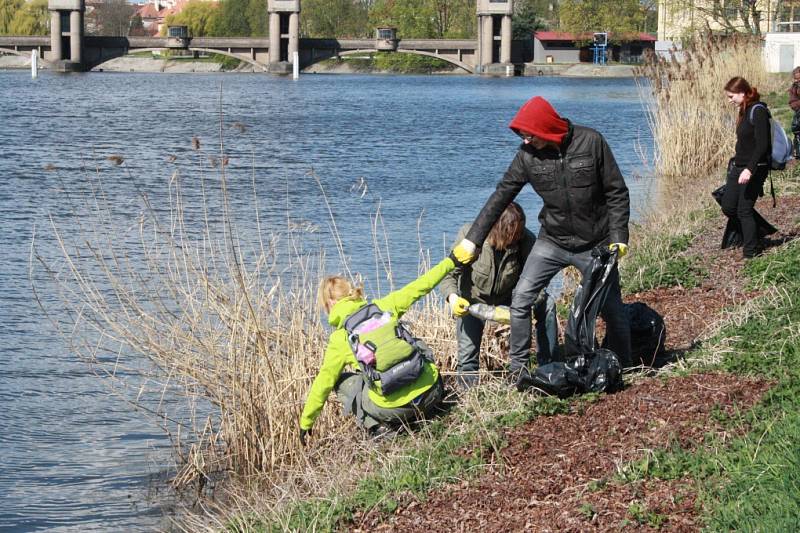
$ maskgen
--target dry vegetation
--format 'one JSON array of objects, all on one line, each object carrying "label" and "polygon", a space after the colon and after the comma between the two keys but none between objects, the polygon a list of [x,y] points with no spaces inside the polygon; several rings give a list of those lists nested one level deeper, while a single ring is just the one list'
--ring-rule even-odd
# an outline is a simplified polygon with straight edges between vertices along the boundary
[{"label": "dry vegetation", "polygon": [[642,91],[656,146],[655,170],[657,175],[682,183],[717,171],[733,155],[735,140],[733,133],[734,115],[733,108],[723,97],[723,86],[733,76],[743,76],[763,94],[783,87],[776,86],[776,79],[768,75],[763,65],[761,41],[741,34],[723,39],[708,36],[697,39],[682,52],[673,52],[671,59],[653,58],[636,73],[647,82]]}]

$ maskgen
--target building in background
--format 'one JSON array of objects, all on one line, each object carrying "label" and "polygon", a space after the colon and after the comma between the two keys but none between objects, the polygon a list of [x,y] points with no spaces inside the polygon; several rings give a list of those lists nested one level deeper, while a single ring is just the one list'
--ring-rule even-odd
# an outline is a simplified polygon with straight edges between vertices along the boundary
[{"label": "building in background", "polygon": [[[593,58],[590,43],[594,35],[590,33],[584,34],[550,31],[536,31],[534,35],[534,44],[533,63],[569,63],[592,62]],[[656,37],[646,33],[640,33],[626,38],[620,42],[608,45],[608,59],[624,63],[640,63],[646,50],[655,48]],[[613,40],[613,36],[609,34],[609,39]]]}]

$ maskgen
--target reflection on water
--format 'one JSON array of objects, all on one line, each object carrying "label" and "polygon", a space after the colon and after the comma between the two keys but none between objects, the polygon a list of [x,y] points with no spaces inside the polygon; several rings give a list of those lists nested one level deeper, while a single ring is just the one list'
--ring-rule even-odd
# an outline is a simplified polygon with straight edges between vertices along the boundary
[{"label": "reflection on water", "polygon": [[[375,273],[370,216],[380,203],[397,284],[416,276],[420,246],[439,259],[458,227],[475,216],[513,156],[518,140],[506,127],[519,105],[535,93],[547,97],[563,115],[604,132],[626,176],[644,175],[636,148],[652,144],[634,83],[629,80],[534,78],[488,79],[469,77],[307,76],[298,81],[257,75],[42,74],[34,83],[22,72],[0,72],[0,160],[1,274],[0,295],[0,421],[0,530],[34,530],[153,529],[163,520],[161,496],[145,501],[151,477],[169,471],[170,455],[167,440],[153,422],[110,393],[87,366],[74,358],[34,305],[29,278],[30,243],[36,226],[37,249],[54,257],[59,251],[47,227],[50,214],[65,228],[82,220],[71,211],[65,195],[79,197],[101,184],[116,216],[135,225],[141,209],[140,195],[145,193],[157,209],[167,209],[166,199],[175,170],[182,185],[189,220],[219,217],[222,209],[200,212],[201,186],[218,187],[219,174],[213,167],[225,164],[237,227],[246,245],[255,247],[258,239],[253,210],[255,185],[262,230],[304,231],[310,248],[332,244],[328,210],[310,170],[320,178],[354,268],[373,280]],[[646,204],[649,179],[629,179],[636,211]],[[538,198],[528,189],[518,198],[535,230]],[[45,273],[34,267],[32,276],[41,282]],[[329,271],[341,269],[330,254]],[[219,158],[221,141],[228,161]],[[193,150],[193,137],[203,150]]]}]

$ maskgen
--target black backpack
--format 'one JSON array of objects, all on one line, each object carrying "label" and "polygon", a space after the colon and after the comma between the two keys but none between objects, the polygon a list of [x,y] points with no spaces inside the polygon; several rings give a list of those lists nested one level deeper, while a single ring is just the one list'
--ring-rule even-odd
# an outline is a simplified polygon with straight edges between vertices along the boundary
[{"label": "black backpack", "polygon": [[[666,329],[663,317],[656,311],[643,302],[635,302],[623,305],[626,313],[627,313],[631,330],[631,354],[634,365],[654,366],[657,360],[663,357],[665,350]],[[604,338],[603,347],[607,346]]]}]

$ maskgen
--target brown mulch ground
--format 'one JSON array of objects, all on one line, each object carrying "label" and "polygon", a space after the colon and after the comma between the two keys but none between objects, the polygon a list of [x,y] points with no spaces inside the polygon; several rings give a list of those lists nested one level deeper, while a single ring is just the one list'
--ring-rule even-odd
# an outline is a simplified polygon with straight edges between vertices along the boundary
[{"label": "brown mulch ground", "polygon": [[[613,481],[620,468],[647,455],[648,450],[663,449],[676,442],[688,450],[700,444],[705,434],[712,433],[725,438],[730,436],[710,415],[715,408],[730,413],[752,407],[769,387],[767,382],[724,374],[698,374],[666,380],[655,378],[642,379],[622,392],[605,397],[578,413],[538,418],[528,424],[506,431],[508,446],[501,451],[502,457],[486,459],[494,466],[476,480],[442,488],[430,493],[424,502],[410,496],[390,517],[374,512],[355,517],[351,527],[358,530],[405,531],[583,531],[629,529],[646,530],[696,531],[700,527],[691,480],[651,480],[623,484]],[[628,301],[644,301],[664,316],[667,329],[667,349],[675,356],[691,348],[727,307],[755,296],[743,290],[741,248],[722,250],[718,249],[725,221],[720,217],[694,241],[687,253],[700,256],[709,275],[699,288],[688,290],[677,287],[630,295]],[[800,197],[781,197],[776,208],[764,199],[757,206],[762,215],[781,231],[769,237],[769,248],[800,236]]]}]

